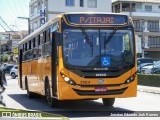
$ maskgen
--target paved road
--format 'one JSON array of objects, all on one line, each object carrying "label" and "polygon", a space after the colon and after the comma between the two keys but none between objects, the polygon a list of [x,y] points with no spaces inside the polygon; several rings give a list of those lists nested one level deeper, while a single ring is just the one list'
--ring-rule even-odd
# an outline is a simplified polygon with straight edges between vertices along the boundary
[{"label": "paved road", "polygon": [[[52,108],[48,107],[47,103],[45,99],[46,98],[39,98],[29,99],[26,95],[26,91],[20,90],[18,86],[18,80],[16,79],[10,79],[10,77],[7,77],[8,85],[8,87],[6,91],[5,99],[7,107],[11,108],[24,109],[37,110],[60,114],[68,117],[72,119],[96,119],[104,119],[111,114],[111,110],[114,114],[114,111],[118,111],[124,113],[128,112],[141,111],[160,111],[160,96],[159,94],[155,94],[140,92],[138,92],[138,96],[135,98],[126,98],[116,99],[116,101],[114,105],[114,107],[108,107],[103,106],[101,99],[96,100],[92,101],[71,101],[63,102],[59,108]],[[112,117],[108,118],[106,119],[112,119]]]}]

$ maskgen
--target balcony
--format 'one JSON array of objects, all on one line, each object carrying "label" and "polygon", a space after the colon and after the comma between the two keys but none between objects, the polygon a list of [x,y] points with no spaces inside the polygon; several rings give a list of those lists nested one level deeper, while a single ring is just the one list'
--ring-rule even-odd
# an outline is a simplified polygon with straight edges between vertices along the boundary
[{"label": "balcony", "polygon": [[148,44],[148,47],[151,48],[160,48],[160,44]]},{"label": "balcony", "polygon": [[[160,32],[160,28],[146,28],[147,32]],[[136,27],[135,25],[135,31],[138,32],[143,32],[143,28],[141,27]],[[146,32],[145,29],[144,32]]]},{"label": "balcony", "polygon": [[148,13],[160,13],[160,10],[154,11],[156,10],[146,11],[148,10],[139,9],[131,8],[133,9],[127,8],[122,8],[122,12],[135,12]]},{"label": "balcony", "polygon": [[146,29],[150,32],[160,32],[160,28],[148,28]]}]

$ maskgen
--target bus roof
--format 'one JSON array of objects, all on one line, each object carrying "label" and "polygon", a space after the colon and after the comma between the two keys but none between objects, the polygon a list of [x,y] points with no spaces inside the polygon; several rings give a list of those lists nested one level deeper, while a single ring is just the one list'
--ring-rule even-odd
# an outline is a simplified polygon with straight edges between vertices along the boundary
[{"label": "bus roof", "polygon": [[37,29],[32,33],[19,42],[19,44],[21,44],[25,41],[32,38],[34,36],[45,29],[46,28],[58,21],[60,17],[60,15],[59,15],[54,19],[52,19],[43,25],[39,28]]},{"label": "bus roof", "polygon": [[27,40],[30,40],[31,39],[39,33],[41,32],[48,27],[53,24],[59,21],[63,16],[76,14],[77,15],[83,14],[86,15],[90,14],[93,15],[106,15],[104,14],[109,15],[116,15],[125,16],[129,17],[127,15],[118,13],[114,13],[100,12],[68,12],[66,13],[62,13],[58,15],[56,15],[58,16],[54,18],[49,21],[43,25],[39,28],[37,29],[32,33],[19,42],[19,45],[23,43]]}]

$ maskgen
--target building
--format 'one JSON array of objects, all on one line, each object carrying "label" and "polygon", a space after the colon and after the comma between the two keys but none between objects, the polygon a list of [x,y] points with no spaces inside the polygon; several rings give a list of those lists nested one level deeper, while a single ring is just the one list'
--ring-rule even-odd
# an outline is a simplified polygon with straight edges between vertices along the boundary
[{"label": "building", "polygon": [[0,44],[1,48],[0,49],[1,53],[13,52],[15,47],[18,47],[18,42],[24,38],[25,36],[26,38],[27,32],[28,31],[20,31],[22,32],[16,31],[9,31],[5,32],[0,32]]},{"label": "building", "polygon": [[36,29],[38,28],[46,22],[53,18],[59,14],[65,12],[90,12],[88,11],[94,12],[92,11],[99,12],[111,12],[111,0],[31,0],[30,3],[29,8],[30,6],[30,31],[32,32]]},{"label": "building", "polygon": [[[2,62],[2,58],[3,58],[5,54],[9,54],[8,57],[8,62],[11,63],[15,63],[16,65],[18,58],[18,51],[17,47],[18,49],[18,44],[20,40],[21,40],[28,35],[28,31],[25,30],[23,31],[18,32],[20,31],[14,31],[0,32],[0,65]],[[10,55],[14,55],[13,58],[14,61],[10,61]]]},{"label": "building", "polygon": [[[153,60],[160,60],[160,0],[112,0],[112,11],[115,13],[121,13],[129,15],[134,21],[134,23],[136,34],[136,40],[138,44],[141,43],[141,49],[137,52],[139,52],[138,57],[142,56],[143,58],[143,54],[146,57],[151,57],[155,59]],[[141,52],[142,50],[142,54]]]}]

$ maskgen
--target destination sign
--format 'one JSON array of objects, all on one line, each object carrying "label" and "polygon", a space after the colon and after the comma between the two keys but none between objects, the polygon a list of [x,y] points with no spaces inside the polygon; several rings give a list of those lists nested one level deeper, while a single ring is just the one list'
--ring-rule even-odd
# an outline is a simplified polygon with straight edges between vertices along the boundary
[{"label": "destination sign", "polygon": [[94,25],[92,24],[99,25],[112,25],[127,24],[128,22],[128,17],[126,15],[108,14],[69,14],[67,15],[66,16],[66,17],[69,23],[72,24],[79,24],[92,25],[90,24]]}]

